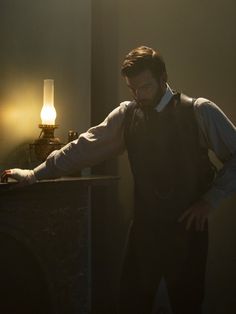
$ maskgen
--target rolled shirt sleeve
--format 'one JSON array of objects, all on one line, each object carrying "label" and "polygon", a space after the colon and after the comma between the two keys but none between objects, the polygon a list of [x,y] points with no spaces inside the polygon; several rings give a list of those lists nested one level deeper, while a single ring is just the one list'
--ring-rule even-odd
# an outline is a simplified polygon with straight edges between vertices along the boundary
[{"label": "rolled shirt sleeve", "polygon": [[[69,174],[80,169],[91,166],[120,154],[125,150],[124,135],[123,137],[124,127],[124,120],[125,112],[130,102],[128,101],[122,103],[110,113],[102,123],[96,126],[91,128],[86,132],[81,134],[78,139],[69,143],[59,150],[52,152],[48,157],[46,161],[34,169],[35,176],[38,180],[50,178],[54,178]],[[207,201],[210,203],[213,208],[217,208],[225,198],[236,192],[236,128],[221,110],[212,102],[203,98],[198,98],[194,104],[194,110],[203,143],[206,147],[214,152],[219,159],[223,162],[224,166],[218,173],[214,181],[212,186],[203,197]]]},{"label": "rolled shirt sleeve", "polygon": [[206,99],[200,98],[195,101],[194,108],[196,117],[202,137],[208,149],[212,150],[223,164],[222,169],[217,174],[212,186],[203,197],[207,201],[208,201],[213,208],[217,208],[225,198],[236,192],[236,129],[232,122],[228,118],[216,104]]},{"label": "rolled shirt sleeve", "polygon": [[53,151],[48,157],[46,161],[34,169],[35,177],[39,180],[50,178],[54,178],[69,174],[75,171],[77,171],[86,167],[92,166],[105,160],[121,154],[125,149],[123,134],[124,124],[124,115],[129,102],[123,102],[109,114],[103,122],[96,126],[90,128],[87,132],[80,134],[79,138],[69,143],[59,150]]}]

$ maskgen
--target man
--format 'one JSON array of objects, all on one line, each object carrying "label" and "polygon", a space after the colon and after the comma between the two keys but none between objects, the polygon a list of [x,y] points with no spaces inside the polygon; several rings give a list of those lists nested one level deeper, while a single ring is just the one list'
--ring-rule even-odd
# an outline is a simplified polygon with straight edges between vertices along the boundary
[{"label": "man", "polygon": [[[122,74],[135,100],[121,103],[100,125],[91,128],[76,140],[68,144],[60,150],[53,152],[46,161],[33,170],[10,169],[3,173],[2,180],[6,181],[8,177],[15,178],[22,185],[33,183],[37,180],[61,176],[71,172],[100,162],[110,157],[115,156],[127,149],[135,184],[135,205],[134,216],[127,243],[122,273],[118,313],[123,314],[151,314],[153,301],[160,279],[164,276],[167,285],[171,306],[174,314],[200,314],[204,293],[204,282],[208,240],[207,225],[207,218],[212,209],[217,207],[224,198],[236,191],[236,128],[215,104],[204,98],[192,99],[184,95],[172,91],[167,82],[167,74],[165,64],[159,52],[143,46],[133,50],[126,56],[122,66]],[[215,176],[215,170],[208,157],[208,149],[212,149],[224,164],[223,169]]]}]

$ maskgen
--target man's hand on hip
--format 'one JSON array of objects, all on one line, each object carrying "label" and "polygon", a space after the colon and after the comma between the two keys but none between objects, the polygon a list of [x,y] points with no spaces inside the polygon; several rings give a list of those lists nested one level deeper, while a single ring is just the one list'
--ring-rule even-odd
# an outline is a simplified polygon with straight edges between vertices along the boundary
[{"label": "man's hand on hip", "polygon": [[178,222],[186,221],[186,230],[189,230],[192,224],[195,224],[195,227],[197,231],[203,231],[208,218],[208,216],[211,211],[211,205],[204,200],[200,200],[194,204],[187,210],[186,210],[178,220]]}]

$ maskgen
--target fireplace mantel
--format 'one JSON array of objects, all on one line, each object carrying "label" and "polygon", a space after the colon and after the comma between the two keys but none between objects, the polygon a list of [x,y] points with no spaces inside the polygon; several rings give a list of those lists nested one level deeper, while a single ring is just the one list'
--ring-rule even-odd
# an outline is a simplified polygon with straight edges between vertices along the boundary
[{"label": "fireplace mantel", "polygon": [[[38,270],[42,276],[45,285],[48,291],[49,305],[50,309],[45,309],[43,313],[64,314],[73,314],[78,313],[85,314],[90,313],[91,305],[91,194],[97,186],[106,188],[118,180],[115,176],[95,176],[93,177],[69,177],[52,180],[45,180],[23,188],[14,189],[14,182],[0,184],[0,234],[3,238],[7,236],[29,252],[38,266]],[[29,270],[23,268],[19,271],[25,271],[25,278]],[[1,251],[1,254],[9,254],[7,247],[5,252]],[[15,283],[9,282],[10,290]],[[15,265],[20,257],[15,256]],[[10,251],[14,259],[14,248]],[[14,302],[14,296],[10,295],[12,302]]]}]

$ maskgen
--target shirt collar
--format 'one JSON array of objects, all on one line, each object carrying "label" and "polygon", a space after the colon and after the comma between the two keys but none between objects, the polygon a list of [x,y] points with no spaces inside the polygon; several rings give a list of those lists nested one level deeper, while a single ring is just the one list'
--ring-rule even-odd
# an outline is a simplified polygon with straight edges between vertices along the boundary
[{"label": "shirt collar", "polygon": [[169,85],[166,82],[166,89],[165,93],[161,99],[160,101],[155,108],[158,111],[156,112],[161,112],[166,106],[169,102],[173,96],[174,94]]}]

